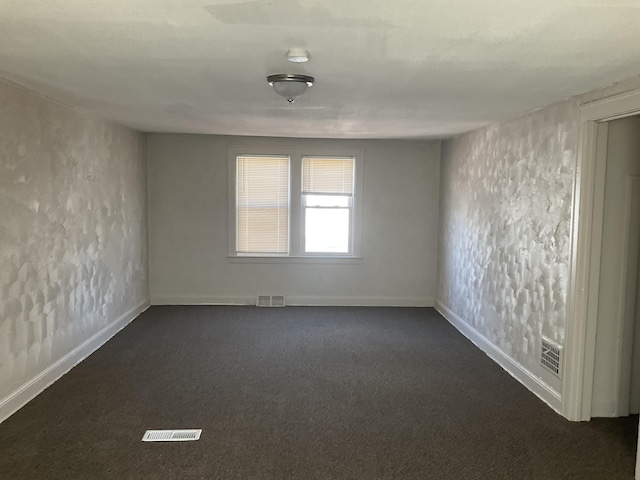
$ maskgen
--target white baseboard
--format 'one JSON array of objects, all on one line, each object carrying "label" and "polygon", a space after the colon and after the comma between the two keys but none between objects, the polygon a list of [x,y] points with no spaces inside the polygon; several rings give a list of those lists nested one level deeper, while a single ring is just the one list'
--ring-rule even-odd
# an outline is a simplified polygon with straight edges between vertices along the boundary
[{"label": "white baseboard", "polygon": [[523,366],[518,363],[484,337],[449,308],[436,299],[435,304],[435,309],[461,333],[485,353],[508,373],[558,413],[562,415],[563,408],[561,395]]},{"label": "white baseboard", "polygon": [[617,402],[611,401],[592,401],[591,412],[591,418],[608,418],[619,417],[622,415],[618,410],[619,406]]},{"label": "white baseboard", "polygon": [[429,303],[428,299],[415,297],[349,297],[317,296],[288,296],[286,300],[288,305],[295,306],[365,306],[388,307],[422,307],[433,306],[433,302]]},{"label": "white baseboard", "polygon": [[[286,295],[286,304],[290,306],[369,306],[428,307],[433,306],[433,302],[426,298],[400,297],[344,297],[322,296],[290,296]],[[182,296],[158,295],[151,298],[151,305],[255,305],[257,296]]]},{"label": "white baseboard", "polygon": [[0,401],[0,423],[8,418],[82,361],[103,345],[118,332],[149,307],[149,301],[145,300],[131,309],[80,345],[36,375]]},{"label": "white baseboard", "polygon": [[151,305],[255,305],[256,301],[256,297],[242,296],[216,296],[194,295],[152,295],[151,300]]}]

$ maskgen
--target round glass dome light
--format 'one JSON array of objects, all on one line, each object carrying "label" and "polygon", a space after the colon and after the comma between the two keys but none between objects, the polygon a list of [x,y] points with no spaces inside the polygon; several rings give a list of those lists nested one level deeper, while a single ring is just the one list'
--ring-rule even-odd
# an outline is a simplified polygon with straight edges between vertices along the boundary
[{"label": "round glass dome light", "polygon": [[267,78],[269,85],[272,86],[277,94],[287,99],[288,103],[293,103],[295,99],[304,93],[308,87],[313,86],[314,78],[310,76],[298,74],[278,74],[269,76]]}]

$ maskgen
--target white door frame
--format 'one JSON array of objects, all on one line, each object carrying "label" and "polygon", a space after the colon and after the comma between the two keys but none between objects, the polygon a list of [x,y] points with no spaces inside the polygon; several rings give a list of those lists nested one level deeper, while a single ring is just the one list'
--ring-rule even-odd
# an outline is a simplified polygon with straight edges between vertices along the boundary
[{"label": "white door frame", "polygon": [[618,403],[618,416],[628,416],[630,412],[633,362],[635,343],[636,307],[637,301],[638,256],[640,218],[638,215],[640,202],[640,176],[634,175],[628,175],[624,186],[625,196],[623,215],[624,221],[622,237],[623,246],[620,254],[623,261],[620,274],[621,280],[621,287],[618,298],[620,312],[622,316],[618,331],[619,343],[619,350],[617,354],[619,375],[617,386],[619,394]]},{"label": "white door frame", "polygon": [[564,379],[562,389],[563,415],[572,421],[590,420],[591,410],[597,317],[597,298],[600,264],[600,254],[604,200],[604,187],[607,126],[606,122],[640,113],[640,89],[582,105],[579,110],[579,140],[573,192],[570,269]]}]

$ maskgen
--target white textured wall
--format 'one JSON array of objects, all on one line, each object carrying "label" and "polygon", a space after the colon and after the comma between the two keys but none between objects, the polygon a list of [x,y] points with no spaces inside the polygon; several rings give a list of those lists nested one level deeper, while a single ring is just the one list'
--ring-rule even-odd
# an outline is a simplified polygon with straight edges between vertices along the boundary
[{"label": "white textured wall", "polygon": [[[464,135],[444,143],[442,159],[440,249],[437,300],[508,356],[535,375],[540,373],[539,361],[540,343],[543,335],[563,345],[565,333],[569,264],[572,189],[578,136],[577,105],[572,102],[563,102],[501,125],[496,125]],[[528,354],[523,350],[523,338],[528,339]],[[550,387],[559,390],[559,381]]]},{"label": "white textured wall", "polygon": [[128,311],[148,299],[147,263],[146,172],[144,153],[144,135],[60,105],[24,89],[0,81],[0,256],[0,400]]},{"label": "white textured wall", "polygon": [[[294,139],[197,135],[149,134],[148,139],[150,206],[150,281],[153,303],[251,303],[258,293],[284,293],[291,304],[432,305],[435,297],[440,149],[439,142],[366,140],[362,141]],[[229,145],[291,147],[364,148],[362,263],[350,265],[289,263],[233,263],[228,260],[228,196],[227,175],[228,149]]]}]

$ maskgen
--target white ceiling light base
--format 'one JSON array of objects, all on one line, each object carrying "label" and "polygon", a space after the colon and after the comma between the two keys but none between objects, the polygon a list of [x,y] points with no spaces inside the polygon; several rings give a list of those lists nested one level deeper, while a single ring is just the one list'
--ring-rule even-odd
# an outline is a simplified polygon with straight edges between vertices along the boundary
[{"label": "white ceiling light base", "polygon": [[287,53],[287,59],[292,62],[297,63],[303,63],[309,61],[309,52],[303,48],[290,48]]},{"label": "white ceiling light base", "polygon": [[312,86],[314,81],[314,77],[298,74],[277,74],[266,77],[270,86],[272,86],[277,94],[287,99],[290,104],[294,102],[296,98],[305,93],[306,89]]}]

